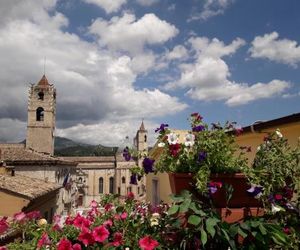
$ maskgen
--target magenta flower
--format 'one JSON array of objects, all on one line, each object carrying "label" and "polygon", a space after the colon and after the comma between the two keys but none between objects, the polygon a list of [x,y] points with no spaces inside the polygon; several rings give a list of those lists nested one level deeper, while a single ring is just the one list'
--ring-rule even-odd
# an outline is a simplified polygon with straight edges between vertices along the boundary
[{"label": "magenta flower", "polygon": [[107,227],[111,227],[113,224],[112,220],[110,219],[107,220],[103,222],[103,226]]},{"label": "magenta flower", "polygon": [[86,227],[87,228],[91,225],[91,221],[87,219],[79,214],[78,213],[74,219],[73,225],[78,228]]},{"label": "magenta flower", "polygon": [[93,236],[95,240],[95,241],[100,242],[104,242],[109,236],[109,231],[105,228],[106,227],[102,225],[102,226],[95,227],[93,231]]},{"label": "magenta flower", "polygon": [[3,217],[0,221],[0,235],[3,233],[7,230],[9,226],[7,222],[7,217]]},{"label": "magenta flower", "polygon": [[156,240],[152,239],[151,236],[145,236],[145,237],[139,240],[139,245],[142,250],[152,250],[156,248],[156,247],[160,245],[159,244]]},{"label": "magenta flower", "polygon": [[127,212],[123,212],[120,216],[121,219],[124,220],[126,219],[128,215]]},{"label": "magenta flower", "polygon": [[86,246],[94,244],[95,241],[93,236],[91,232],[88,228],[83,227],[81,232],[80,233],[78,237],[79,242],[80,241]]},{"label": "magenta flower", "polygon": [[81,245],[77,243],[73,245],[73,250],[82,250]]},{"label": "magenta flower", "polygon": [[129,192],[127,195],[127,199],[134,199],[134,193],[133,192]]},{"label": "magenta flower", "polygon": [[73,250],[72,244],[68,239],[64,238],[63,238],[58,242],[57,249],[58,250]]},{"label": "magenta flower", "polygon": [[97,208],[98,207],[98,203],[94,200],[92,200],[90,204],[91,207],[93,208]]},{"label": "magenta flower", "polygon": [[110,211],[112,209],[113,205],[109,203],[105,204],[104,208],[106,211]]},{"label": "magenta flower", "polygon": [[40,211],[33,211],[28,213],[27,212],[26,217],[31,220],[39,219],[41,216]]},{"label": "magenta flower", "polygon": [[123,244],[123,237],[122,233],[118,232],[117,231],[114,235],[114,236],[112,244],[113,246],[117,247]]}]

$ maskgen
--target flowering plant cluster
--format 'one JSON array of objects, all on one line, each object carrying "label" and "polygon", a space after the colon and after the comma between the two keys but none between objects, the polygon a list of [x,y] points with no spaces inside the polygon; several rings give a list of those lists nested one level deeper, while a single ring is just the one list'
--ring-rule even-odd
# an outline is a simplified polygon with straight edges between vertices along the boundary
[{"label": "flowering plant cluster", "polygon": [[295,225],[288,224],[286,220],[278,220],[271,218],[247,218],[244,222],[231,224],[222,221],[218,214],[207,204],[193,197],[191,193],[185,191],[180,195],[172,196],[173,203],[169,206],[162,204],[154,207],[146,203],[134,200],[131,192],[125,200],[115,196],[105,196],[99,204],[92,200],[90,210],[83,214],[78,214],[65,218],[55,215],[52,224],[48,224],[46,220],[40,218],[39,212],[18,213],[14,216],[13,221],[9,223],[6,218],[0,218],[0,235],[9,230],[15,229],[20,233],[20,237],[14,242],[0,248],[1,250],[18,249],[48,249],[69,250],[92,249],[140,249],[144,250],[163,249],[229,249],[276,249],[290,248],[299,244],[299,219]]},{"label": "flowering plant cluster", "polygon": [[235,143],[234,136],[241,134],[241,129],[235,128],[234,123],[227,122],[223,127],[219,124],[212,124],[211,128],[204,122],[202,117],[197,113],[193,113],[190,117],[191,130],[186,132],[183,141],[180,141],[180,136],[176,133],[168,129],[168,124],[163,124],[155,131],[159,133],[158,137],[159,141],[157,145],[161,150],[161,155],[159,159],[155,164],[155,171],[180,173],[187,172],[195,174],[197,188],[202,192],[207,191],[207,185],[209,181],[209,177],[211,173],[234,173],[242,171],[247,165],[247,161],[245,157],[243,157],[243,151],[238,151],[239,147]]},{"label": "flowering plant cluster", "polygon": [[293,209],[291,203],[297,183],[299,185],[300,171],[300,143],[294,149],[289,145],[287,140],[282,134],[278,128],[275,132],[270,133],[264,137],[264,141],[258,148],[253,163],[252,168],[245,169],[247,175],[252,186],[249,192],[263,200],[265,207],[269,207],[273,211],[283,211],[286,209]]}]

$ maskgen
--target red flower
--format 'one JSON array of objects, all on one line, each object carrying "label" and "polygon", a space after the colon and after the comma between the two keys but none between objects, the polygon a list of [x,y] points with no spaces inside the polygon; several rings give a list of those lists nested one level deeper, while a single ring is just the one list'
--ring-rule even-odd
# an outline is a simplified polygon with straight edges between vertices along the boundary
[{"label": "red flower", "polygon": [[112,208],[112,204],[108,203],[107,204],[106,203],[104,207],[106,211],[110,211]]},{"label": "red flower", "polygon": [[283,198],[281,194],[276,194],[274,198],[277,200],[282,200]]},{"label": "red flower", "polygon": [[3,217],[0,221],[0,235],[5,232],[8,228],[9,227],[7,221],[7,217]]},{"label": "red flower", "polygon": [[99,242],[103,242],[107,239],[109,235],[109,231],[105,228],[106,227],[102,225],[102,226],[95,227],[93,231],[93,236],[95,240],[95,241]]},{"label": "red flower", "polygon": [[84,227],[88,228],[90,226],[91,222],[92,221],[90,221],[84,217],[83,217],[79,214],[77,214],[73,222],[74,226],[78,228]]},{"label": "red flower", "polygon": [[118,232],[117,231],[114,235],[114,241],[112,243],[113,246],[117,247],[123,244],[123,238],[122,233]]},{"label": "red flower", "polygon": [[171,155],[174,157],[178,156],[180,149],[181,145],[180,147],[180,144],[176,143],[177,144],[173,144],[169,145],[169,150]]},{"label": "red flower", "polygon": [[145,236],[145,237],[139,240],[139,245],[142,250],[152,250],[156,248],[156,247],[160,245],[159,244],[156,240],[152,239],[151,236]]},{"label": "red flower", "polygon": [[82,243],[86,246],[94,244],[95,241],[92,234],[88,228],[83,227],[82,230],[79,235],[78,238],[79,241],[84,242]]},{"label": "red flower", "polygon": [[58,250],[73,250],[72,245],[72,243],[68,240],[64,238],[62,239],[58,242],[57,249]]},{"label": "red flower", "polygon": [[50,238],[49,240],[48,234],[44,232],[41,237],[37,244],[37,249],[39,249],[43,247],[43,246],[50,245],[51,243]]},{"label": "red flower", "polygon": [[286,227],[285,228],[284,226],[283,231],[285,234],[290,234],[291,233],[290,228]]},{"label": "red flower", "polygon": [[73,219],[69,216],[68,216],[65,221],[65,224],[68,225],[73,225],[74,221],[74,219]]},{"label": "red flower", "polygon": [[134,193],[133,192],[129,192],[127,195],[127,199],[134,199]]}]

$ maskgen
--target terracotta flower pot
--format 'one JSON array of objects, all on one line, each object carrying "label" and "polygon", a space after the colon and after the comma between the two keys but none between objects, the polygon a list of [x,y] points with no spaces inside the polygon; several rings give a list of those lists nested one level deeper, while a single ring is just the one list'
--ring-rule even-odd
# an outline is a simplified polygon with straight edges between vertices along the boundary
[{"label": "terracotta flower pot", "polygon": [[[254,207],[261,207],[260,201],[249,195],[247,191],[250,187],[244,174],[240,173],[234,174],[212,174],[210,180],[213,182],[218,182],[222,183],[222,187],[217,190],[214,194],[211,194],[211,198],[215,207],[218,208],[222,208],[227,207],[231,208]],[[194,193],[196,190],[194,186],[193,174],[189,173],[169,173],[169,178],[172,192],[175,194],[179,194],[184,189],[188,190]],[[231,185],[233,189],[232,196],[227,205],[226,200],[226,186],[228,186]]]}]

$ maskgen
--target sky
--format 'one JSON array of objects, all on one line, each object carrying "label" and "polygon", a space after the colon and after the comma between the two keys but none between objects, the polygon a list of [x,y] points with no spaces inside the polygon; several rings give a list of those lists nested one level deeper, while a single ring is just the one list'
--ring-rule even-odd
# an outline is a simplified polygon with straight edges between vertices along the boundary
[{"label": "sky", "polygon": [[300,102],[300,14],[300,0],[294,0],[40,0],[0,0],[0,141],[5,142],[19,142],[26,138],[28,92],[30,83],[38,83],[45,71],[47,79],[57,88],[57,100],[56,135],[72,139],[80,142],[110,146],[121,146],[127,135],[132,140],[143,119],[149,134],[150,145],[154,143],[156,137],[154,130],[162,123],[167,123],[171,128],[182,129],[189,129],[188,117],[191,113],[198,112],[203,116],[205,123],[235,121],[240,126],[250,125],[256,121],[266,121],[299,112]]}]

